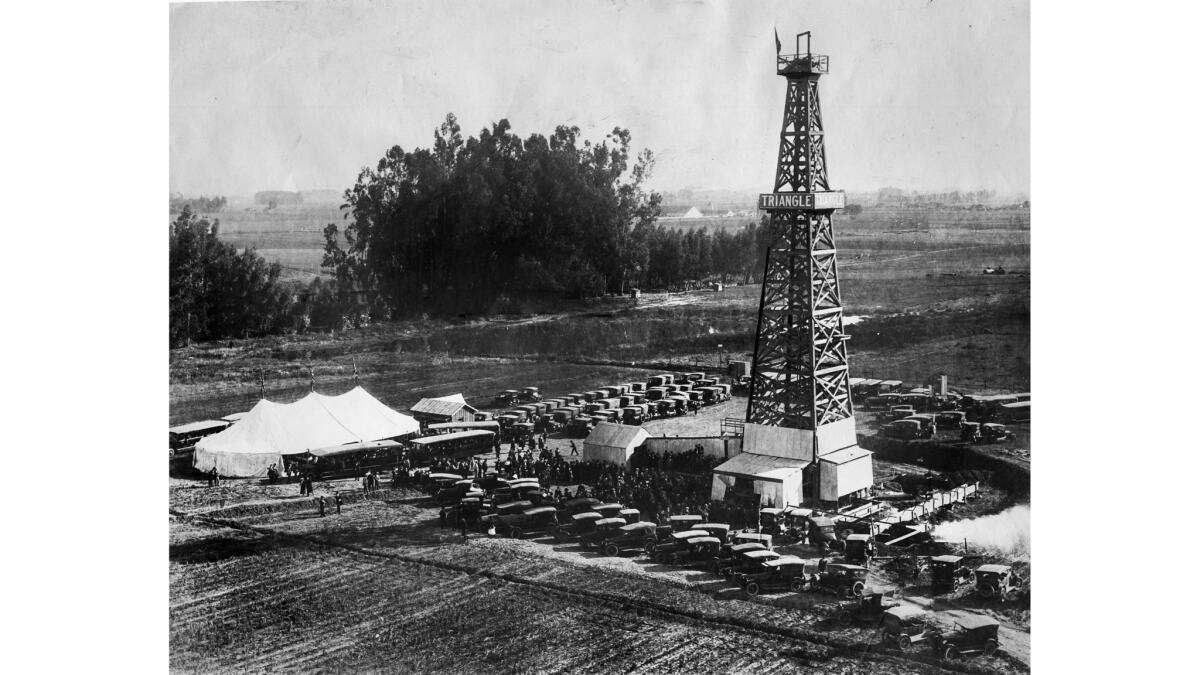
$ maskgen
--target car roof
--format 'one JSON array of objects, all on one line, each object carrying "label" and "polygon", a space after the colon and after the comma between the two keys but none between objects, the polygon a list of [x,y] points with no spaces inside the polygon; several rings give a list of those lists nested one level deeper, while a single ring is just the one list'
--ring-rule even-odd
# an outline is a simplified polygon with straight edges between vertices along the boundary
[{"label": "car roof", "polygon": [[961,556],[949,555],[940,555],[940,556],[931,557],[931,561],[937,562],[956,563],[962,560],[964,558]]},{"label": "car roof", "polygon": [[698,522],[703,520],[702,516],[694,514],[689,514],[687,515],[681,515],[671,516],[669,519],[670,522]]},{"label": "car roof", "polygon": [[625,532],[633,532],[641,530],[651,530],[656,529],[657,526],[652,522],[641,522],[631,523],[619,528]]},{"label": "car roof", "polygon": [[622,514],[640,514],[640,510],[635,508],[622,508],[619,513]]},{"label": "car roof", "polygon": [[539,506],[527,510],[523,512],[526,515],[537,515],[541,514],[546,513],[556,512],[558,510],[552,506]]},{"label": "car roof", "polygon": [[576,514],[572,516],[572,520],[586,520],[601,519],[603,515],[595,512],[586,512],[584,513]]},{"label": "car roof", "polygon": [[429,479],[446,479],[463,480],[463,476],[459,474],[441,473],[431,473],[427,475]]},{"label": "car roof", "polygon": [[837,569],[857,571],[860,570],[866,571],[868,569],[861,566],[850,564],[836,563],[826,565],[828,569]]},{"label": "car roof", "polygon": [[987,564],[981,566],[976,569],[977,572],[992,573],[1004,573],[1010,571],[1011,567],[1007,565],[993,564]]},{"label": "car roof", "polygon": [[976,614],[965,614],[967,615],[953,617],[957,625],[967,630],[990,626],[999,625],[999,622],[993,618]]},{"label": "car roof", "polygon": [[601,504],[600,500],[594,498],[588,497],[577,497],[566,501],[564,505],[571,506],[587,503],[594,504]]},{"label": "car roof", "polygon": [[718,530],[723,531],[727,531],[732,527],[728,524],[724,523],[701,523],[693,526],[693,529],[703,529],[707,531]]},{"label": "car roof", "polygon": [[804,565],[808,562],[806,560],[797,556],[787,555],[763,563],[768,566],[775,567],[789,565]]},{"label": "car roof", "polygon": [[766,550],[766,547],[762,544],[758,542],[750,542],[746,543],[738,544],[731,546],[730,551],[737,552],[753,550]]},{"label": "car roof", "polygon": [[893,615],[900,619],[910,618],[924,615],[927,613],[923,608],[912,605],[897,605],[886,610],[885,613]]},{"label": "car roof", "polygon": [[689,539],[688,543],[689,545],[705,543],[706,544],[710,544],[714,543],[719,544],[721,543],[719,538],[713,537],[697,537]]},{"label": "car roof", "polygon": [[761,509],[760,508],[760,513],[770,514],[775,515],[782,513],[784,509],[772,507],[766,507]]},{"label": "car roof", "polygon": [[846,541],[870,541],[870,536],[866,534],[851,534],[846,537]]},{"label": "car roof", "polygon": [[757,542],[770,541],[774,538],[772,535],[757,533],[737,533],[734,538]]},{"label": "car roof", "polygon": [[779,553],[767,550],[759,550],[747,551],[744,555],[748,558],[754,559],[778,557],[782,556]]},{"label": "car roof", "polygon": [[833,520],[827,517],[821,516],[813,516],[809,519],[819,527],[830,526],[834,524]]},{"label": "car roof", "polygon": [[672,537],[678,540],[691,538],[699,536],[709,536],[708,532],[704,530],[687,530],[679,532],[672,533]]},{"label": "car roof", "polygon": [[599,526],[604,525],[616,524],[625,525],[626,521],[622,518],[602,518],[595,521],[595,525]]},{"label": "car roof", "polygon": [[611,509],[613,508],[622,509],[625,507],[619,503],[603,503],[595,506],[594,508],[598,510],[601,509]]}]

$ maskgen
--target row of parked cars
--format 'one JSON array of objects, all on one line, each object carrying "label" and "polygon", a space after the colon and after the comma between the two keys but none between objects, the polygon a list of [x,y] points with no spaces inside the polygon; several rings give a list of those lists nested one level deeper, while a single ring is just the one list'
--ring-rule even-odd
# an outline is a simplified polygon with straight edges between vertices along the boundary
[{"label": "row of parked cars", "polygon": [[[614,557],[631,553],[646,556],[658,564],[704,570],[720,575],[752,596],[780,592],[825,592],[844,599],[837,604],[832,617],[842,625],[867,622],[880,626],[883,642],[902,650],[926,641],[943,658],[955,658],[975,652],[990,653],[997,648],[995,621],[981,619],[949,629],[935,624],[925,613],[888,601],[882,593],[868,591],[868,568],[874,549],[867,534],[845,534],[839,562],[818,562],[774,551],[775,534],[763,532],[735,532],[728,524],[704,522],[700,515],[673,515],[665,526],[642,520],[639,510],[589,497],[575,498],[557,506],[534,478],[504,479],[494,475],[474,480],[451,474],[430,475],[435,501],[444,506],[453,502],[451,515],[460,515],[487,531],[513,538],[549,537],[560,543],[574,542],[583,549]],[[960,557],[945,556],[931,560],[931,576],[937,585],[948,574],[952,588],[970,578],[990,593],[1006,593],[1012,586],[993,575],[1000,566],[985,566],[963,573]],[[809,513],[811,538],[838,539],[832,520]],[[786,527],[804,514],[777,509],[764,509],[773,513],[767,529]]]},{"label": "row of parked cars", "polygon": [[720,382],[720,377],[699,372],[682,374],[662,374],[653,376],[645,382],[632,382],[606,386],[588,392],[572,393],[556,398],[534,400],[507,410],[496,416],[505,439],[543,431],[565,431],[579,437],[585,437],[595,425],[602,421],[639,425],[650,419],[683,415],[702,406],[712,405],[731,398],[731,384]]}]

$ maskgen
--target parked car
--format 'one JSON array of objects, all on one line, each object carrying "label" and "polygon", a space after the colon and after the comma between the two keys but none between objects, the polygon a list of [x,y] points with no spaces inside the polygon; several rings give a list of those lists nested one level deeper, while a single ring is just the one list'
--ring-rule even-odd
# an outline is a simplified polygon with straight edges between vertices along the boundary
[{"label": "parked car", "polygon": [[851,534],[844,539],[844,550],[843,557],[846,562],[863,566],[869,569],[871,560],[876,554],[876,547],[870,536],[866,534]]},{"label": "parked car", "polygon": [[882,644],[894,646],[901,651],[907,651],[915,644],[926,642],[941,632],[931,623],[927,611],[912,605],[898,605],[887,609],[883,612],[880,629],[880,640]]},{"label": "parked car", "polygon": [[605,540],[611,538],[617,530],[627,524],[624,519],[613,517],[609,517],[593,521],[593,530],[582,534],[578,538],[578,542],[581,547],[586,550],[594,545],[598,545]]},{"label": "parked car", "polygon": [[526,387],[521,390],[520,397],[522,401],[533,402],[541,401],[542,398],[538,387],[534,387]]},{"label": "parked car", "polygon": [[961,426],[960,437],[961,441],[969,443],[979,443],[982,439],[980,428],[981,426],[979,422],[963,422]]},{"label": "parked car", "polygon": [[514,405],[520,401],[520,391],[509,389],[498,393],[495,397],[494,404],[497,407],[506,408]]},{"label": "parked car", "polygon": [[995,423],[986,423],[981,425],[980,431],[981,437],[981,443],[985,444],[998,443],[1008,441],[1014,438],[1013,434],[1004,425]]},{"label": "parked car", "polygon": [[1009,565],[987,564],[976,568],[974,573],[977,593],[983,598],[988,599],[997,598],[1003,601],[1010,592],[1017,590],[1020,586],[1020,580],[1012,571]]},{"label": "parked car", "polygon": [[938,632],[930,638],[931,646],[935,654],[947,660],[956,660],[966,655],[975,654],[993,655],[999,646],[999,622],[995,619],[979,615],[970,615],[956,619],[955,625],[951,630]]},{"label": "parked car", "polygon": [[961,411],[953,410],[949,411],[938,412],[935,417],[937,425],[941,428],[950,429],[961,429],[966,420],[966,413]]},{"label": "parked car", "polygon": [[789,591],[800,591],[807,587],[809,578],[805,571],[807,561],[796,556],[783,556],[761,562],[761,571],[741,574],[735,577],[735,581],[745,590],[748,595],[754,596],[764,592]]},{"label": "parked car", "polygon": [[642,521],[627,524],[619,528],[607,538],[597,543],[597,548],[608,556],[617,556],[629,550],[650,551],[655,541],[655,532],[657,527],[654,523]]},{"label": "parked car", "polygon": [[529,534],[536,533],[551,534],[558,525],[556,508],[549,506],[539,506],[528,509],[521,513],[500,516],[496,518],[497,532],[514,539],[521,539]]},{"label": "parked car", "polygon": [[722,568],[721,572],[728,580],[735,581],[739,574],[748,574],[761,571],[763,563],[782,557],[779,553],[765,549],[750,549],[736,552],[732,557],[729,565]]},{"label": "parked car", "polygon": [[470,479],[461,479],[448,485],[445,485],[438,490],[434,497],[434,502],[440,506],[448,506],[456,503],[472,490],[478,491],[479,487]]},{"label": "parked car", "polygon": [[850,625],[856,622],[876,624],[880,623],[886,611],[899,605],[895,601],[885,600],[883,593],[868,593],[855,600],[841,603],[838,608],[836,619],[842,625]]},{"label": "parked car", "polygon": [[703,521],[702,515],[681,515],[671,516],[668,520],[670,527],[673,532],[678,532],[687,531]]},{"label": "parked car", "polygon": [[883,436],[889,438],[895,438],[901,440],[913,440],[925,437],[919,420],[903,419],[887,423],[881,426],[878,433]]},{"label": "parked car", "polygon": [[886,420],[893,421],[909,417],[916,414],[916,410],[910,405],[891,405],[883,415]]},{"label": "parked car", "polygon": [[954,555],[943,555],[930,558],[929,565],[931,584],[931,592],[935,595],[952,592],[960,585],[968,583],[974,579],[974,574],[969,568],[962,564],[963,557]]},{"label": "parked car", "polygon": [[759,514],[760,531],[777,536],[782,534],[784,530],[783,523],[783,517],[784,509],[768,507],[760,509]]},{"label": "parked car", "polygon": [[594,506],[592,510],[602,514],[606,518],[612,518],[619,517],[620,512],[626,507],[619,503],[602,503]]},{"label": "parked car", "polygon": [[768,550],[765,546],[760,543],[754,542],[746,542],[742,543],[728,543],[722,546],[713,561],[711,561],[709,569],[714,573],[727,577],[729,576],[728,570],[732,567],[736,559],[741,553],[754,550]]},{"label": "parked car", "polygon": [[687,530],[680,532],[673,532],[663,541],[657,542],[653,548],[653,552],[647,551],[654,562],[664,563],[668,560],[672,554],[683,549],[687,546],[687,540],[698,537],[709,537],[708,531],[700,530]]},{"label": "parked car", "polygon": [[595,521],[600,520],[604,517],[599,513],[593,511],[571,515],[566,522],[557,526],[551,534],[559,541],[566,541],[575,539],[595,529]]},{"label": "parked car", "polygon": [[685,546],[670,553],[663,562],[670,565],[683,566],[703,566],[716,557],[721,545],[720,539],[710,536],[692,537],[687,540]]},{"label": "parked car", "polygon": [[855,596],[862,596],[865,591],[868,572],[867,568],[856,565],[835,563],[827,564],[825,572],[818,572],[810,584],[810,588],[848,597]]},{"label": "parked car", "polygon": [[595,510],[595,507],[603,503],[598,499],[587,497],[576,497],[565,502],[559,509],[559,513],[560,519],[565,520],[571,516],[579,513],[583,513]]},{"label": "parked car", "polygon": [[641,514],[639,510],[634,508],[623,508],[617,513],[616,517],[623,518],[628,523],[633,523],[640,522],[641,518]]},{"label": "parked car", "polygon": [[723,523],[701,523],[693,526],[693,529],[699,529],[708,532],[710,536],[716,537],[723,545],[727,542],[729,538],[730,525]]}]

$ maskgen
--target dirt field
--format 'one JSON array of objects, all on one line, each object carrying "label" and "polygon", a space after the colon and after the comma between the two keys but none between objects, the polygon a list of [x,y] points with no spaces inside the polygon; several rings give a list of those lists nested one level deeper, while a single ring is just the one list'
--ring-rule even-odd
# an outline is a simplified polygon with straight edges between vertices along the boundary
[{"label": "dirt field", "polygon": [[[318,518],[309,502],[251,482],[213,489],[176,480],[172,486],[170,565],[171,668],[177,672],[388,669],[404,672],[753,672],[900,673],[953,672],[921,654],[902,655],[877,649],[871,626],[843,628],[828,620],[831,596],[788,594],[753,599],[711,574],[668,569],[631,556],[609,559],[546,541],[489,540],[474,533],[465,544],[455,532],[437,527],[436,509],[414,492],[384,491],[380,498],[349,503],[340,515]],[[1004,650],[991,658],[976,658],[951,666],[955,672],[1027,672],[1028,635],[1009,626],[1002,637]],[[216,491],[225,495],[224,505],[196,494]],[[352,488],[348,482],[322,485],[325,490]],[[879,577],[871,583],[886,591],[891,584]],[[947,619],[958,609],[944,606]]]}]

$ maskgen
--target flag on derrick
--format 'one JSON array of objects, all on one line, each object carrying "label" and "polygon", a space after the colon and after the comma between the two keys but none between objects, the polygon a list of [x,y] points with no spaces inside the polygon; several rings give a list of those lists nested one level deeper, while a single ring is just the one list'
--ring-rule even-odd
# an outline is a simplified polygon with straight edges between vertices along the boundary
[{"label": "flag on derrick", "polygon": [[782,46],[781,42],[778,36],[777,27],[775,30],[775,40],[777,52],[777,55],[781,54]]}]

